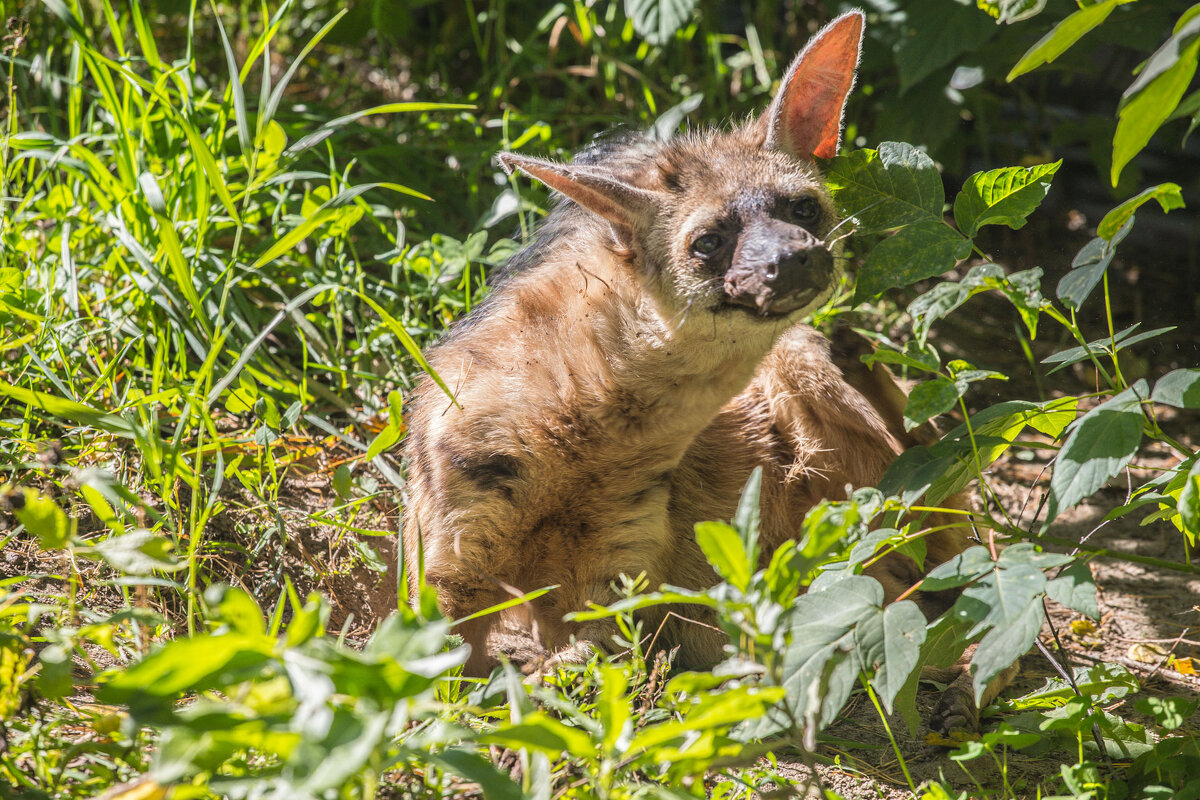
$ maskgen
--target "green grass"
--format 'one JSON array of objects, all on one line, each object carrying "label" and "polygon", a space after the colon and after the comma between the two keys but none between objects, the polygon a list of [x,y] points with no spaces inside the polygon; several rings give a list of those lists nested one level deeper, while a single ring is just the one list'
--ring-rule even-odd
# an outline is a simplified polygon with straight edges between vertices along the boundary
[{"label": "green grass", "polygon": [[[388,581],[403,470],[393,447],[403,437],[402,396],[423,368],[421,349],[484,296],[489,275],[544,210],[544,195],[498,179],[494,152],[520,148],[564,155],[614,123],[651,125],[681,101],[703,95],[703,118],[717,122],[762,104],[805,27],[794,17],[779,31],[777,3],[747,3],[734,34],[718,15],[696,17],[663,46],[645,43],[616,3],[565,3],[533,21],[520,3],[353,5],[345,17],[327,2],[223,5],[43,0],[0,13],[22,16],[3,43],[0,157],[0,505],[11,528],[0,532],[6,566],[0,581],[0,776],[23,797],[93,797],[125,781],[143,781],[137,797],[218,796],[422,797],[483,794],[488,797],[747,797],[795,787],[760,757],[779,746],[743,743],[734,730],[786,694],[768,679],[678,675],[640,651],[635,619],[616,615],[633,653],[531,689],[511,670],[487,687],[448,679],[463,656],[429,594],[382,623],[362,618],[361,574]],[[725,600],[721,618],[775,670],[778,631],[754,614],[796,589],[802,577],[780,569],[773,585]],[[1166,784],[1197,757],[1194,736],[1174,736],[1139,767]],[[1075,782],[1090,778],[1088,704],[1063,729]],[[833,510],[820,557],[849,542],[858,506]],[[963,756],[1004,760],[1017,738],[1002,729]],[[864,97],[891,97],[895,79],[880,70],[866,75]],[[368,77],[367,58],[396,67],[395,85]],[[875,323],[905,318],[884,300],[868,309]],[[1187,707],[1152,709],[1163,735]],[[337,626],[315,586],[343,595]],[[1125,679],[1118,675],[1088,697],[1111,700]],[[749,534],[723,526],[732,553]],[[1056,694],[1044,704],[1045,719],[1059,719]],[[858,99],[861,129],[877,110]],[[1184,468],[1164,494],[1185,493]]]}]

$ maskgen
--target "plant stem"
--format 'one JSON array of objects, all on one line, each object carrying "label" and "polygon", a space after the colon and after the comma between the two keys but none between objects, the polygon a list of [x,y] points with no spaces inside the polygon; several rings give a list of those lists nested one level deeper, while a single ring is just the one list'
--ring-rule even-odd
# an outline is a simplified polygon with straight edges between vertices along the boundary
[{"label": "plant stem", "polygon": [[910,790],[915,794],[916,788],[889,724],[885,713],[869,681],[860,672],[860,681],[864,687],[880,718]]}]

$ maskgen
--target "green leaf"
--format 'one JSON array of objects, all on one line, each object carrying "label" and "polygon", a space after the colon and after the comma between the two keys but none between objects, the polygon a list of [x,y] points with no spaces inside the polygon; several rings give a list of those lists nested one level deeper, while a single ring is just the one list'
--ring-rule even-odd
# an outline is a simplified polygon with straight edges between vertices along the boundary
[{"label": "green leaf", "polygon": [[895,707],[907,724],[911,733],[915,735],[923,720],[917,711],[916,700],[921,674],[925,666],[947,668],[958,661],[970,642],[966,635],[970,623],[945,613],[929,625],[914,668],[895,699]]},{"label": "green leaf", "polygon": [[[1070,556],[1039,552],[1032,544],[1020,543],[1006,548],[989,571],[985,572],[964,589],[950,614],[975,622],[967,637],[972,638],[986,631],[971,661],[971,668],[975,696],[978,701],[989,682],[1031,647],[1041,627],[1043,611],[1039,600],[1044,593],[1047,581],[1043,570],[1069,562]],[[964,572],[979,572],[984,558],[989,556],[986,548],[976,547],[966,552],[959,567],[970,564]]]},{"label": "green leaf", "polygon": [[[995,617],[992,628],[979,643],[971,661],[972,681],[977,702],[981,699],[988,684],[998,675],[1032,647],[1043,623],[1043,607],[1035,597],[1027,600],[1024,605],[1015,605],[1015,610],[1003,606],[1006,613]],[[1029,580],[1025,590],[1031,589],[1035,582],[1031,577],[1035,574],[1044,579],[1044,575],[1034,569],[1023,574]]]},{"label": "green leaf", "polygon": [[1151,397],[1151,401],[1178,408],[1200,408],[1200,369],[1178,369],[1166,374],[1156,382]]},{"label": "green leaf", "polygon": [[904,422],[905,430],[912,430],[931,418],[949,411],[957,402],[961,394],[957,383],[939,375],[931,380],[919,384],[912,389],[904,410]]},{"label": "green leaf", "polygon": [[745,737],[760,738],[792,727],[792,720],[799,720],[808,734],[814,734],[835,718],[855,685],[861,664],[859,651],[852,646],[856,626],[882,614],[883,590],[873,578],[855,575],[821,586],[815,586],[795,601],[788,618],[789,643],[783,655],[781,667],[781,685],[785,691],[785,708],[776,709],[747,725],[741,733]]},{"label": "green leaf", "polygon": [[1046,4],[1046,0],[977,0],[976,4],[979,8],[997,19],[998,23],[1010,24],[1030,18],[1041,13]]},{"label": "green leaf", "polygon": [[389,424],[380,431],[372,441],[365,455],[365,458],[368,462],[386,450],[390,450],[400,439],[402,434],[402,428]]},{"label": "green leaf", "polygon": [[18,488],[9,498],[15,517],[28,531],[39,539],[39,546],[45,550],[57,549],[66,546],[71,538],[73,527],[72,522],[54,500],[31,488]]},{"label": "green leaf", "polygon": [[910,447],[894,461],[879,484],[880,490],[889,495],[900,494],[906,503],[915,503],[920,496],[927,493],[927,502],[938,503],[964,488],[970,480],[1004,453],[1028,424],[1055,437],[1075,416],[1075,398],[1062,398],[1042,404],[1019,401],[1000,403],[971,416],[971,430],[961,424],[945,435],[941,441],[931,447]]},{"label": "green leaf", "polygon": [[1056,296],[1069,306],[1078,309],[1098,284],[1115,255],[1116,248],[1132,229],[1135,218],[1131,214],[1110,238],[1097,237],[1091,240],[1078,251],[1071,264],[1071,271],[1062,277],[1056,288]]},{"label": "green leaf", "polygon": [[437,765],[450,772],[460,776],[477,785],[486,800],[520,800],[524,796],[519,785],[506,773],[497,768],[494,763],[481,753],[455,748],[448,748],[438,751],[426,749],[413,755],[419,760],[424,760]]},{"label": "green leaf", "polygon": [[[903,37],[896,47],[896,60],[902,93],[940,68],[952,62],[962,54],[974,51],[996,35],[996,25],[973,9],[971,0],[911,0],[902,6],[910,23],[901,27]],[[922,20],[936,20],[937,24],[921,24]]]},{"label": "green leaf", "polygon": [[1181,192],[1181,187],[1177,184],[1168,182],[1146,189],[1134,197],[1127,200],[1108,212],[1101,221],[1097,231],[1099,238],[1112,239],[1127,221],[1132,218],[1137,209],[1151,200],[1157,201],[1165,214],[1171,210],[1186,207]]},{"label": "green leaf", "polygon": [[1096,620],[1100,619],[1096,588],[1090,567],[1085,561],[1076,561],[1047,583],[1046,590],[1048,596],[1060,604]]},{"label": "green leaf", "polygon": [[1188,534],[1193,546],[1200,531],[1200,459],[1192,465],[1186,476],[1186,481],[1179,494],[1176,507],[1184,532]]},{"label": "green leaf", "polygon": [[595,748],[588,733],[577,728],[569,727],[541,711],[535,711],[525,715],[520,723],[504,725],[491,732],[478,737],[476,741],[482,744],[495,744],[515,750],[526,749],[533,752],[540,752],[555,760],[561,758],[564,753],[581,758],[595,757]]},{"label": "green leaf", "polygon": [[972,242],[939,219],[926,219],[909,225],[878,244],[870,253],[858,276],[853,303],[858,303],[873,297],[890,288],[906,286],[920,280],[941,274],[953,268],[958,261],[970,256]]},{"label": "green leaf", "polygon": [[1057,365],[1054,369],[1050,370],[1050,374],[1072,364],[1084,361],[1094,355],[1113,355],[1130,346],[1156,337],[1175,329],[1175,326],[1155,329],[1134,334],[1140,323],[1135,324],[1109,337],[1095,340],[1086,344],[1053,354],[1043,359],[1042,363],[1053,363]]},{"label": "green leaf", "polygon": [[169,711],[177,696],[185,692],[198,692],[223,688],[260,676],[263,668],[270,662],[275,643],[271,637],[257,635],[227,634],[218,636],[201,635],[169,642],[139,662],[114,674],[99,690],[98,697],[107,702],[130,705],[131,709]]},{"label": "green leaf", "polygon": [[1008,74],[1005,81],[1011,82],[1017,77],[1054,60],[1107,18],[1115,7],[1133,0],[1101,0],[1103,1],[1083,8],[1071,14],[1045,35],[1026,52]]},{"label": "green leaf", "polygon": [[944,194],[940,176],[932,159],[925,153],[906,143],[883,142],[877,150],[863,149],[843,153],[830,161],[827,170],[827,184],[839,205],[853,218],[860,233],[880,232],[920,221],[941,222]]},{"label": "green leaf", "polygon": [[[323,141],[347,125],[367,116],[385,113],[433,111],[431,110],[467,110],[474,109],[474,105],[407,101],[391,103],[359,111],[330,120],[313,131],[297,140],[284,151],[285,156],[293,157]],[[425,196],[407,189],[404,193],[427,199]]]},{"label": "green leaf", "polygon": [[1073,424],[1071,432],[1056,458],[1043,529],[1063,510],[1071,507],[1100,488],[1108,479],[1116,475],[1129,463],[1141,442],[1144,419],[1140,407],[1142,400],[1148,399],[1149,388],[1145,380],[1139,380],[1131,387],[1091,410]]},{"label": "green leaf", "polygon": [[695,528],[697,542],[705,556],[722,578],[742,591],[746,591],[749,587],[750,579],[753,571],[743,543],[736,529],[727,524],[713,521],[697,522]]},{"label": "green leaf", "polygon": [[872,681],[886,710],[891,713],[895,699],[917,666],[921,648],[926,636],[926,619],[918,606],[911,601],[905,600],[892,603],[885,607],[882,616],[883,642],[883,658]]},{"label": "green leaf", "polygon": [[884,342],[885,346],[877,349],[863,357],[863,361],[869,366],[879,363],[884,363],[900,365],[922,372],[937,372],[940,367],[939,355],[933,348],[921,343],[910,341],[905,343],[905,351],[898,351],[890,348],[895,346],[890,342]]},{"label": "green leaf", "polygon": [[137,438],[137,432],[132,423],[120,417],[77,402],[46,393],[11,385],[0,381],[0,396],[5,396],[27,405],[63,419],[102,430],[112,434],[132,439]]},{"label": "green leaf", "polygon": [[633,722],[630,707],[630,699],[626,696],[628,681],[621,665],[607,664],[600,669],[601,688],[596,700],[595,711],[597,720],[603,733],[602,746],[605,753],[614,753],[625,750],[617,745],[621,739],[627,740],[633,732]]},{"label": "green leaf", "polygon": [[969,178],[955,199],[954,208],[955,221],[962,233],[973,238],[983,225],[1002,224],[1015,230],[1024,226],[1026,219],[1040,204],[1048,192],[1052,178],[1062,164],[1060,160],[1052,163],[1037,165],[1029,168],[1009,167],[974,174]]},{"label": "green leaf", "polygon": [[662,45],[669,41],[673,35],[689,21],[699,0],[624,0],[625,15],[632,20],[635,32],[648,43],[655,45]]},{"label": "green leaf", "polygon": [[744,487],[732,522],[744,544],[744,549],[749,562],[752,566],[758,562],[758,545],[761,505],[762,467],[758,466],[752,471]]},{"label": "green leaf", "polygon": [[1155,132],[1172,114],[1182,98],[1196,71],[1200,52],[1200,16],[1193,16],[1151,56],[1134,82],[1123,95],[1113,142],[1112,185],[1117,186],[1122,169],[1148,143]]},{"label": "green leaf", "polygon": [[1165,729],[1172,730],[1179,728],[1197,709],[1198,703],[1197,699],[1177,697],[1162,698],[1154,697],[1145,697],[1137,700],[1134,705],[1135,709],[1154,718],[1157,723]]},{"label": "green leaf", "polygon": [[100,558],[119,571],[133,575],[149,575],[156,571],[174,572],[183,568],[184,564],[170,555],[174,543],[165,536],[146,529],[137,529],[126,534],[112,537],[100,542],[85,550],[80,551],[80,555]]},{"label": "green leaf", "polygon": [[347,206],[362,194],[372,189],[381,188],[427,200],[429,197],[399,184],[382,182],[359,185],[343,191],[320,206],[315,212],[308,216],[298,225],[278,240],[252,263],[251,270],[257,270],[294,248],[303,239],[322,225],[335,219],[341,214],[346,213]]}]

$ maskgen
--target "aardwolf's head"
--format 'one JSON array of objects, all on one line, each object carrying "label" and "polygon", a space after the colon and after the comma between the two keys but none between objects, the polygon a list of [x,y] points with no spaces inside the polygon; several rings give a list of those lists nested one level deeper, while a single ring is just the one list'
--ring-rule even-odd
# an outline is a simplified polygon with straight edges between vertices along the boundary
[{"label": "aardwolf's head", "polygon": [[857,11],[838,18],[813,38],[789,69],[773,102],[758,118],[732,131],[693,133],[662,143],[643,141],[600,149],[570,165],[506,153],[498,157],[505,170],[521,169],[610,223],[614,247],[632,253],[632,268],[642,271],[642,283],[668,312],[707,312],[734,317],[740,325],[799,316],[828,299],[836,282],[835,259],[828,240],[838,217],[813,158],[831,158],[838,150],[844,104],[855,78],[863,27],[863,15]]}]

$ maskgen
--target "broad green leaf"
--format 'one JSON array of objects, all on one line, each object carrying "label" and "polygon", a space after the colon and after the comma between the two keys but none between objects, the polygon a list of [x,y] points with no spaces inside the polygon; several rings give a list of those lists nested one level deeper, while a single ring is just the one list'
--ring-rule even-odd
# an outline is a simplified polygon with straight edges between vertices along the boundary
[{"label": "broad green leaf", "polygon": [[962,393],[957,383],[939,375],[932,380],[921,383],[914,387],[910,393],[904,411],[904,430],[912,430],[931,418],[949,411],[957,402]]},{"label": "broad green leaf", "polygon": [[184,568],[184,564],[170,555],[173,544],[165,535],[145,529],[137,529],[123,535],[110,537],[79,553],[82,556],[93,556],[101,559],[120,572],[133,575],[149,575],[156,571],[172,572]]},{"label": "broad green leaf", "polygon": [[1142,713],[1152,716],[1159,725],[1168,730],[1178,729],[1197,709],[1199,700],[1189,698],[1177,697],[1162,698],[1156,697],[1139,698],[1135,703],[1135,708]]},{"label": "broad green leaf", "polygon": [[[971,661],[972,680],[976,701],[979,701],[991,680],[1007,668],[1032,647],[1043,623],[1043,606],[1036,598],[1032,598],[1012,612],[996,618],[991,629],[979,643]],[[1027,576],[1042,573],[1032,570]]]},{"label": "broad green leaf", "polygon": [[941,274],[953,268],[958,261],[970,256],[972,242],[939,219],[926,219],[909,225],[878,244],[870,253],[858,276],[853,303],[858,303],[873,297],[890,288],[906,286],[920,280]]},{"label": "broad green leaf", "polygon": [[1139,380],[1131,387],[1089,411],[1072,425],[1070,434],[1056,458],[1043,529],[1063,510],[1070,508],[1099,489],[1108,479],[1116,475],[1129,463],[1141,442],[1144,418],[1140,408],[1141,402],[1149,398],[1149,388],[1145,380]]},{"label": "broad green leaf", "polygon": [[72,534],[73,525],[70,519],[54,500],[32,488],[16,488],[8,498],[18,522],[39,539],[39,546],[46,551],[67,546]]},{"label": "broad green leaf", "polygon": [[906,600],[892,603],[885,607],[882,616],[884,638],[883,643],[884,657],[872,681],[886,710],[891,713],[895,699],[917,666],[921,648],[926,636],[926,619],[918,606],[911,601]]},{"label": "broad green leaf", "polygon": [[951,614],[945,614],[928,625],[924,641],[919,650],[918,658],[913,670],[897,695],[894,702],[897,711],[905,721],[911,734],[915,735],[923,721],[917,710],[916,701],[921,674],[925,666],[945,669],[957,662],[969,644],[966,634],[969,628],[968,622]]},{"label": "broad green leaf", "polygon": [[995,405],[971,416],[971,430],[961,424],[945,435],[941,441],[931,447],[910,447],[894,461],[879,484],[880,490],[889,495],[900,494],[906,503],[914,503],[924,493],[929,503],[938,503],[961,490],[981,471],[1002,455],[1026,426],[1031,425],[1055,436],[1075,417],[1073,397],[1040,404],[1023,401],[1011,401]]},{"label": "broad green leaf", "polygon": [[1197,538],[1200,534],[1200,460],[1198,460],[1187,473],[1185,485],[1181,488],[1176,507],[1184,532],[1189,535],[1190,542],[1194,545]]},{"label": "broad green leaf", "polygon": [[827,168],[827,183],[837,202],[855,220],[859,233],[881,232],[920,221],[941,223],[945,195],[940,176],[933,161],[928,155],[906,143],[883,142],[877,150],[863,149],[847,152],[832,159]]},{"label": "broad green leaf", "polygon": [[1048,192],[1052,178],[1062,164],[1061,160],[1052,163],[1037,165],[1029,168],[1009,167],[973,174],[966,182],[954,201],[954,215],[956,223],[963,234],[973,238],[983,225],[1002,224],[1015,230],[1024,226],[1027,218],[1040,204]]},{"label": "broad green leaf", "polygon": [[1113,239],[1116,234],[1141,206],[1152,200],[1157,201],[1164,213],[1176,209],[1185,207],[1181,192],[1181,187],[1177,184],[1168,182],[1147,189],[1111,210],[1105,215],[1097,229],[1098,236],[1103,239]]},{"label": "broad green leaf", "polygon": [[909,304],[907,312],[913,319],[914,330],[920,342],[924,342],[933,323],[945,317],[975,295],[993,288],[993,282],[1003,280],[1005,273],[1002,267],[995,264],[987,263],[973,266],[961,281],[944,281],[918,297]]},{"label": "broad green leaf", "polygon": [[1070,15],[1045,35],[1026,52],[1012,69],[1006,77],[1006,81],[1011,82],[1017,77],[1054,60],[1107,18],[1115,7],[1133,0],[1102,0],[1101,2],[1080,9]]},{"label": "broad green leaf", "polygon": [[1044,708],[1057,708],[1067,701],[1082,694],[1092,698],[1095,704],[1107,704],[1140,690],[1139,681],[1125,667],[1110,663],[1102,663],[1087,667],[1078,667],[1073,671],[1074,685],[1058,677],[1048,678],[1042,687],[1012,701],[1015,709]]},{"label": "broad green leaf", "polygon": [[402,428],[390,424],[382,429],[372,441],[365,455],[365,458],[368,462],[386,450],[390,450],[400,439],[403,432]]},{"label": "broad green leaf", "polygon": [[713,521],[697,522],[695,528],[697,542],[707,559],[722,578],[743,591],[747,591],[753,570],[746,552],[745,546],[736,529],[727,524]]},{"label": "broad green leaf", "polygon": [[[697,693],[697,701],[682,719],[644,726],[628,746],[629,753],[645,753],[650,766],[658,766],[658,754],[666,743],[676,741],[683,743],[697,740],[693,732],[724,731],[737,724],[750,720],[752,725],[772,709],[785,695],[783,688],[770,686],[745,686],[723,690],[718,693]],[[686,691],[673,679],[668,688],[668,694]]]},{"label": "broad green leaf", "polygon": [[1047,583],[1046,590],[1048,596],[1062,605],[1096,620],[1100,620],[1100,615],[1094,579],[1091,570],[1086,561],[1079,560],[1072,564]]},{"label": "broad green leaf", "polygon": [[1157,130],[1171,115],[1183,97],[1196,71],[1200,52],[1200,16],[1193,16],[1151,56],[1134,82],[1123,95],[1113,142],[1113,160],[1110,177],[1113,186],[1117,185],[1124,166],[1143,149]]},{"label": "broad green leaf", "polygon": [[1156,382],[1151,397],[1154,402],[1178,408],[1200,408],[1200,369],[1178,369],[1166,374]]},{"label": "broad green leaf", "polygon": [[276,642],[271,637],[239,634],[203,635],[170,641],[137,663],[114,674],[99,689],[98,696],[103,702],[157,707],[166,712],[181,693],[223,688],[261,676],[262,669],[271,661]]},{"label": "broad green leaf", "polygon": [[930,571],[922,582],[922,590],[939,591],[965,585],[994,570],[996,564],[987,548],[982,546],[972,546]]},{"label": "broad green leaf", "polygon": [[1036,430],[1053,439],[1057,439],[1061,434],[1077,416],[1078,398],[1068,396],[1044,403],[1042,411],[1027,418],[1027,424]]},{"label": "broad green leaf", "polygon": [[425,749],[418,753],[413,754],[415,759],[424,760],[436,765],[477,785],[486,800],[521,800],[525,797],[519,784],[512,779],[508,773],[501,771],[484,753],[450,747],[441,750]]},{"label": "broad green leaf", "polygon": [[628,682],[621,665],[607,664],[600,669],[601,687],[595,703],[596,718],[603,733],[601,745],[605,754],[617,754],[624,751],[625,747],[620,744],[623,739],[626,744],[633,732],[633,722],[630,707],[630,698],[626,697]]},{"label": "broad green leaf", "polygon": [[1102,278],[1114,256],[1116,248],[1132,229],[1135,217],[1131,214],[1110,238],[1096,237],[1081,248],[1073,259],[1070,272],[1062,277],[1056,288],[1056,296],[1070,307],[1079,308]]},{"label": "broad green leaf", "polygon": [[1005,549],[988,570],[984,562],[991,557],[986,548],[974,547],[962,554],[955,569],[959,580],[974,572],[979,575],[963,591],[950,614],[975,622],[967,637],[972,638],[984,634],[972,659],[971,666],[975,696],[978,701],[989,682],[1031,647],[1041,625],[1043,611],[1039,600],[1044,593],[1047,581],[1043,570],[1070,562],[1070,556],[1040,552],[1030,543],[1018,543]]},{"label": "broad green leaf", "polygon": [[578,758],[587,758],[595,756],[595,747],[588,733],[578,728],[569,727],[540,710],[525,715],[520,723],[504,725],[475,739],[480,744],[495,744],[515,750],[525,749],[543,753],[552,759],[559,759],[565,753]]},{"label": "broad green leaf", "polygon": [[909,21],[936,20],[938,24],[921,24],[916,22],[902,26],[902,37],[896,48],[896,60],[902,93],[963,54],[974,51],[997,34],[996,26],[973,8],[973,0],[910,0],[903,7]]},{"label": "broad green leaf", "polygon": [[849,576],[825,586],[815,586],[796,600],[789,614],[789,643],[783,655],[781,685],[786,691],[785,708],[774,710],[747,725],[741,733],[744,737],[761,738],[791,727],[791,720],[800,720],[808,735],[813,735],[836,717],[856,683],[861,664],[859,651],[853,646],[853,635],[857,625],[882,613],[883,590],[876,580],[865,576]]},{"label": "broad green leaf", "polygon": [[625,15],[632,20],[635,32],[643,39],[652,45],[664,45],[690,20],[699,0],[625,0],[624,6]]},{"label": "broad green leaf", "polygon": [[904,352],[890,349],[895,346],[889,342],[885,342],[885,346],[877,349],[863,357],[863,362],[872,367],[876,363],[895,364],[922,372],[937,372],[940,367],[939,354],[932,348],[920,343],[910,341],[905,344]]}]

